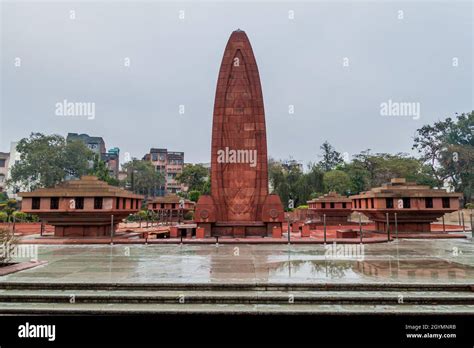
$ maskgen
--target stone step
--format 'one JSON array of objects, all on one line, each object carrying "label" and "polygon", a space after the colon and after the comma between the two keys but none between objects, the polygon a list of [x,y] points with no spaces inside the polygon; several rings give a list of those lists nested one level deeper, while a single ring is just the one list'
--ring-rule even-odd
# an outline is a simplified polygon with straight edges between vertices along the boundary
[{"label": "stone step", "polygon": [[354,291],[295,291],[289,292],[275,291],[147,291],[66,290],[0,290],[0,303],[70,303],[73,297],[75,303],[128,303],[177,304],[186,303],[203,304],[290,304],[291,302],[301,304],[374,304],[378,305],[387,304],[398,304],[401,298],[404,304],[457,304],[474,305],[474,292],[430,291],[412,291],[408,292],[390,291],[372,291],[368,292]]},{"label": "stone step", "polygon": [[288,313],[294,311],[304,313],[369,313],[374,312],[418,313],[418,307],[429,313],[451,312],[456,313],[474,313],[474,288],[471,284],[389,283],[376,283],[364,284],[342,283],[329,284],[319,283],[296,284],[284,283],[104,283],[81,283],[1,282],[0,287],[0,314],[52,314],[73,313],[84,314],[107,313]]},{"label": "stone step", "polygon": [[120,290],[135,291],[159,291],[170,290],[182,291],[186,290],[191,291],[301,291],[444,291],[467,292],[474,292],[474,283],[385,283],[381,282],[377,283],[128,283],[124,282],[116,283],[106,283],[70,282],[66,283],[42,282],[11,282],[0,282],[0,290],[12,290],[16,289],[21,290],[105,290],[116,291]]},{"label": "stone step", "polygon": [[114,304],[77,303],[73,304],[65,303],[58,303],[53,306],[49,303],[0,303],[0,314],[59,315],[63,314],[72,315],[121,315],[168,314],[166,315],[179,314],[262,314],[307,314],[318,315],[370,314],[386,315],[401,314],[423,314],[430,315],[444,313],[463,315],[472,315],[474,311],[474,305],[413,305],[409,304],[397,305],[338,304],[288,304],[284,305],[278,304],[267,305],[263,304],[167,304],[126,304],[122,303]]}]

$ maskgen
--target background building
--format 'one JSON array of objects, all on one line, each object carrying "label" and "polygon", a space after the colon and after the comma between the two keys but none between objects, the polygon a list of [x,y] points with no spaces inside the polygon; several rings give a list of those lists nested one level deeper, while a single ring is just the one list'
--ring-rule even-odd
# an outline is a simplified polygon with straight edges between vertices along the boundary
[{"label": "background building", "polygon": [[102,158],[105,162],[111,176],[118,179],[119,177],[120,160],[119,162],[120,149],[118,147],[114,147],[114,148],[107,150],[109,151],[105,154],[105,158]]},{"label": "background building", "polygon": [[294,169],[301,171],[303,171],[303,165],[302,163],[298,161],[293,159],[289,159],[281,162],[282,167],[288,171],[288,172]]},{"label": "background building", "polygon": [[93,153],[98,155],[101,160],[105,162],[111,176],[118,179],[119,167],[119,156],[120,152],[119,148],[115,147],[107,151],[106,149],[105,142],[102,137],[90,136],[86,134],[68,133],[66,140],[67,142],[74,141],[82,141]]},{"label": "background building", "polygon": [[6,189],[6,181],[8,178],[8,166],[10,155],[10,153],[8,153],[0,152],[0,192],[4,192]]},{"label": "background building", "polygon": [[182,172],[184,165],[184,152],[180,152],[168,151],[167,149],[157,148],[151,148],[149,153],[144,156],[143,160],[151,161],[156,170],[163,174],[165,180],[165,184],[157,190],[156,195],[161,196],[171,193],[176,193],[186,191],[187,188],[183,184],[179,184],[176,180],[177,175]]},{"label": "background building", "polygon": [[88,134],[87,134],[68,133],[66,140],[67,142],[76,141],[82,141],[90,150],[94,152],[94,154],[97,154],[101,156],[106,153],[106,150],[105,143],[102,137],[89,136]]},{"label": "background building", "polygon": [[[20,160],[20,153],[16,150],[18,142],[11,142],[9,156],[9,158],[7,166],[7,172],[6,179],[9,179],[11,177],[11,173],[12,169],[16,162]],[[24,191],[28,189],[28,187],[24,187],[17,185],[12,185],[14,186],[6,187],[5,191],[6,191],[9,197],[9,198],[18,199],[18,197],[17,193],[21,191]]]}]

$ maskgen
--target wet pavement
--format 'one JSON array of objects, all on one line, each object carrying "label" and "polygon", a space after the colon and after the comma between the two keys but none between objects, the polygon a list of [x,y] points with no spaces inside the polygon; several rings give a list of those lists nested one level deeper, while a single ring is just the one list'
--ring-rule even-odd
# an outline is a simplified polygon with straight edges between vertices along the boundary
[{"label": "wet pavement", "polygon": [[229,245],[123,245],[23,245],[32,254],[37,253],[38,260],[49,262],[45,265],[0,277],[0,282],[87,282],[178,283],[230,283],[234,282],[283,283],[368,283],[379,282],[392,283],[474,283],[474,242],[470,238],[447,240],[402,240],[384,244],[322,245]]}]

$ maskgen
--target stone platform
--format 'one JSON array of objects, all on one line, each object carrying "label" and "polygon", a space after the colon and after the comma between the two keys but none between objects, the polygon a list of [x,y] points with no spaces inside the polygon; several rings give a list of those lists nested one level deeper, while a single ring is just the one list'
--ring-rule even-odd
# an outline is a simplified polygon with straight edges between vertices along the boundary
[{"label": "stone platform", "polygon": [[[394,283],[470,283],[474,278],[474,243],[467,239],[451,240],[401,240],[397,242],[368,244],[354,257],[327,253],[331,245],[255,245],[245,244],[193,245],[189,244],[143,245],[38,245],[38,261],[49,261],[46,265],[8,275],[0,278],[0,283],[24,281],[34,283],[49,282],[72,283],[83,282],[114,283],[124,282],[143,283],[268,283],[282,282],[287,283],[369,283],[373,282]],[[435,279],[432,272],[438,272]]]},{"label": "stone platform", "polygon": [[[296,313],[337,315],[353,313],[365,313],[385,315],[393,313],[474,314],[474,243],[466,240],[401,240],[387,244],[367,244],[356,253],[327,253],[331,245],[238,245],[189,245],[39,246],[38,259],[48,263],[42,266],[0,277],[0,314],[6,314],[166,314],[194,313],[261,314],[289,314]],[[69,303],[71,293],[75,293],[75,304]],[[288,297],[293,296],[294,302],[289,304]],[[178,302],[184,295],[185,303]],[[401,294],[404,302],[398,302]]]}]

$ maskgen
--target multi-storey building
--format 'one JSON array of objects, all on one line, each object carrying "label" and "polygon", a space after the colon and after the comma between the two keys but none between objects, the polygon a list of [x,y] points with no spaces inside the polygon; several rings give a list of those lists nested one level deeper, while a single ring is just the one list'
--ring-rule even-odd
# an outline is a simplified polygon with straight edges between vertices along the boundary
[{"label": "multi-storey building", "polygon": [[0,192],[4,192],[6,189],[6,181],[8,178],[8,169],[9,163],[10,153],[8,153],[0,152]]},{"label": "multi-storey building", "polygon": [[105,143],[102,137],[89,136],[88,134],[87,134],[68,133],[66,140],[67,142],[74,141],[82,141],[93,153],[98,155],[102,157],[102,155],[106,153],[106,150]]},{"label": "multi-storey building", "polygon": [[119,148],[115,147],[111,149],[107,152],[105,142],[102,137],[90,136],[86,134],[68,133],[67,138],[66,137],[67,142],[80,140],[95,154],[98,155],[101,160],[105,162],[111,176],[118,179],[119,167],[119,155],[120,151]]},{"label": "multi-storey building", "polygon": [[102,159],[104,160],[111,176],[118,179],[119,177],[119,160],[120,150],[117,146],[109,150]]},{"label": "multi-storey building", "polygon": [[289,172],[290,171],[294,169],[301,171],[303,171],[303,165],[302,163],[297,161],[298,160],[290,159],[282,162],[281,163],[282,167]]},{"label": "multi-storey building", "polygon": [[[7,166],[7,173],[6,177],[7,179],[11,178],[11,173],[12,169],[16,162],[20,161],[20,153],[16,150],[18,142],[11,142],[9,156],[9,158]],[[15,183],[5,189],[9,197],[9,198],[18,199],[17,193],[20,191],[24,191],[29,189],[29,187],[27,186],[22,186],[18,184]]]},{"label": "multi-storey building", "polygon": [[151,162],[157,171],[163,174],[164,178],[165,178],[164,185],[157,189],[158,190],[154,193],[159,196],[163,196],[170,193],[175,193],[183,191],[186,191],[186,187],[182,184],[178,183],[176,179],[177,175],[182,172],[184,165],[184,152],[180,152],[168,151],[167,149],[157,148],[151,148],[149,153],[144,156],[143,159]]}]

